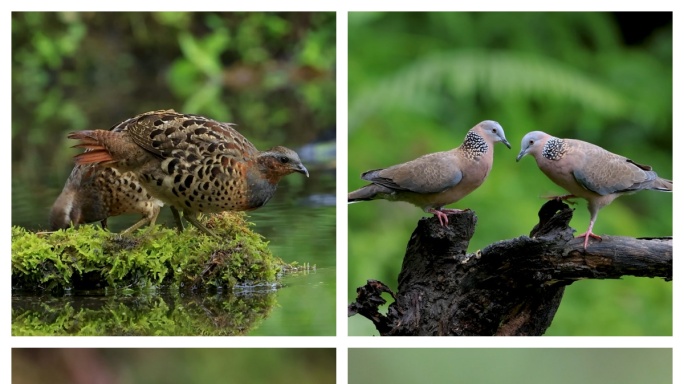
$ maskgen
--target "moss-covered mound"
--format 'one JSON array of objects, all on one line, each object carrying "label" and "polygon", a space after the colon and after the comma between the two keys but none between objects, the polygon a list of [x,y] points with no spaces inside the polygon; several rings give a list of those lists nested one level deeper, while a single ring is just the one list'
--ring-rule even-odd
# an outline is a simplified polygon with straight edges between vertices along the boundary
[{"label": "moss-covered mound", "polygon": [[141,230],[131,235],[121,236],[102,229],[95,225],[87,225],[49,233],[34,233],[19,227],[12,227],[12,288],[32,291],[103,288],[121,290],[160,287],[176,288],[185,290],[230,289],[236,286],[275,284],[278,272],[286,265],[282,260],[272,255],[264,238],[250,229],[244,213],[227,212],[222,214],[214,215],[204,222],[206,226],[220,236],[221,240],[199,233],[193,226],[180,233],[175,230],[158,226],[150,230]]}]

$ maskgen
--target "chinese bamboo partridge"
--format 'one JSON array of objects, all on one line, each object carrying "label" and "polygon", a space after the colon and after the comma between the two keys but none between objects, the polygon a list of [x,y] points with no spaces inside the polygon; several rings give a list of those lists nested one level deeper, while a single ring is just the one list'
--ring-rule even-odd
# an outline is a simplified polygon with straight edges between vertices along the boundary
[{"label": "chinese bamboo partridge", "polygon": [[273,195],[281,178],[294,172],[302,173],[308,177],[308,172],[295,152],[285,147],[277,146],[265,151],[259,151],[230,124],[218,122],[198,115],[182,114],[171,110],[142,113],[121,123],[113,130],[88,130],[71,133],[68,138],[80,140],[78,146],[88,150],[76,156],[77,165],[95,163],[113,167],[122,172],[132,172],[152,196],[184,213],[185,218],[203,232],[216,236],[197,220],[197,213],[212,213],[230,210],[241,211],[253,210],[266,204]]},{"label": "chinese bamboo partridge", "polygon": [[144,217],[124,232],[131,232],[146,224],[153,226],[163,203],[150,195],[138,181],[136,176],[130,172],[122,173],[113,168],[100,166],[95,164],[75,165],[61,193],[53,205],[49,219],[51,230],[67,228],[72,225],[95,222],[101,222],[106,229],[107,218],[128,213],[139,213]]},{"label": "chinese bamboo partridge", "polygon": [[562,200],[577,197],[587,199],[590,216],[590,222],[587,232],[577,237],[584,237],[584,246],[586,250],[590,237],[601,239],[592,232],[599,210],[621,195],[647,189],[668,192],[672,192],[672,181],[658,177],[650,166],[639,164],[625,157],[610,152],[591,143],[572,139],[560,139],[539,131],[534,131],[525,135],[521,144],[521,150],[516,159],[518,161],[527,154],[533,156],[542,172],[555,183],[568,191],[571,195],[561,196]]},{"label": "chinese bamboo partridge", "polygon": [[490,172],[493,161],[493,143],[500,142],[511,148],[505,137],[503,129],[499,123],[487,120],[480,123],[468,131],[462,144],[453,150],[425,155],[411,161],[386,168],[368,171],[362,174],[361,178],[372,183],[348,194],[348,203],[377,199],[409,202],[438,217],[440,224],[444,226],[448,224],[447,213],[457,213],[462,211],[457,209],[444,209],[443,206],[456,202],[472,192],[482,184]]}]

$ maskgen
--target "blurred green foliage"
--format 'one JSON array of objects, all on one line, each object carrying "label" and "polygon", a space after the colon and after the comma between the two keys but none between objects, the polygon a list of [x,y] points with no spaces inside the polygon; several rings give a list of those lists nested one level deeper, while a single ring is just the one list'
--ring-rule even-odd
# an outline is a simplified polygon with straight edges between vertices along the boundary
[{"label": "blurred green foliage", "polygon": [[12,383],[33,384],[49,382],[57,384],[82,382],[101,383],[167,383],[171,384],[218,383],[269,383],[330,384],[335,383],[336,352],[334,348],[325,349],[301,348],[288,349],[264,348],[135,348],[79,349],[74,348],[28,349],[12,349]]},{"label": "blurred green foliage", "polygon": [[[645,32],[643,41],[627,43],[614,13],[445,13],[349,13],[349,191],[365,185],[359,176],[362,172],[411,160],[426,153],[447,150],[459,145],[468,129],[484,119],[497,120],[502,126],[514,150],[495,145],[494,165],[487,181],[476,191],[451,207],[473,209],[480,219],[470,247],[471,252],[493,242],[528,234],[538,220],[537,213],[546,196],[566,193],[543,175],[531,157],[515,162],[521,138],[529,131],[542,130],[555,136],[582,139],[651,166],[663,177],[672,178],[672,14],[661,15],[662,26]],[[645,279],[627,279],[615,282],[597,281],[574,283],[568,290],[548,334],[581,335],[670,335],[672,331],[672,283]],[[419,217],[428,215],[408,204],[375,201],[349,205],[349,302],[355,298],[355,289],[369,279],[378,279],[395,288],[405,247]],[[599,213],[595,233],[640,237],[672,235],[672,195],[661,193],[645,192],[619,199]],[[585,201],[579,200],[571,225],[582,234],[590,223]],[[351,318],[350,334],[377,334],[367,319]],[[639,31],[646,23],[633,23],[630,29]]]},{"label": "blurred green foliage", "polygon": [[643,349],[557,348],[537,349],[533,348],[511,349],[507,348],[493,349],[474,348],[466,349],[386,349],[349,349],[348,367],[350,383],[361,384],[377,383],[377,376],[382,374],[384,381],[398,384],[419,382],[442,383],[518,383],[539,384],[552,382],[560,384],[571,383],[618,383],[627,384],[656,383],[673,383],[672,349]]},{"label": "blurred green foliage", "polygon": [[12,224],[32,228],[43,227],[50,207],[73,165],[71,143],[66,137],[67,132],[84,129],[106,129],[125,119],[145,111],[171,108],[186,113],[202,114],[217,120],[236,123],[239,130],[261,150],[281,144],[293,148],[326,136],[335,138],[335,13],[271,13],[259,12],[237,13],[189,13],[65,12],[57,13],[15,12],[12,16]]}]

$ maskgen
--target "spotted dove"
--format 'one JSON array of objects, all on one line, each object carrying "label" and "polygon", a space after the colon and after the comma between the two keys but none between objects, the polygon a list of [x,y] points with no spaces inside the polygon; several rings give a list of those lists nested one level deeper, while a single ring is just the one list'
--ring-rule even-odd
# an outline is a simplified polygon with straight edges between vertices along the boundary
[{"label": "spotted dove", "polygon": [[590,221],[587,232],[577,237],[584,238],[584,249],[586,249],[590,237],[602,239],[592,232],[599,210],[621,195],[647,189],[668,192],[672,192],[672,181],[658,177],[650,166],[639,164],[625,157],[610,152],[591,143],[572,139],[560,139],[539,131],[534,131],[525,135],[521,144],[521,150],[516,159],[518,161],[527,154],[533,156],[542,172],[555,183],[567,190],[571,194],[559,198],[568,199],[576,197],[587,199]]},{"label": "spotted dove", "polygon": [[500,123],[488,120],[478,124],[468,131],[462,144],[457,148],[447,151],[428,154],[411,161],[382,169],[371,170],[362,174],[361,178],[372,183],[348,194],[348,203],[378,199],[407,202],[437,216],[442,226],[446,226],[448,222],[447,213],[457,213],[462,211],[457,209],[444,209],[443,206],[456,202],[472,192],[482,184],[491,170],[493,159],[493,144],[500,141],[511,149]]},{"label": "spotted dove", "polygon": [[137,177],[129,171],[122,174],[113,168],[91,164],[86,165],[76,165],[72,171],[61,193],[54,203],[50,213],[49,223],[52,230],[67,228],[72,225],[95,222],[101,222],[103,227],[107,227],[107,218],[128,213],[139,213],[144,217],[123,233],[131,232],[146,224],[153,226],[163,203],[150,195],[138,181]]},{"label": "spotted dove", "polygon": [[230,210],[245,211],[256,209],[266,204],[274,194],[278,183],[282,177],[295,172],[305,174],[308,178],[308,172],[295,152],[285,147],[277,146],[265,151],[260,151],[228,123],[222,123],[199,115],[183,114],[170,110],[143,113],[123,122],[114,130],[88,130],[71,133],[68,138],[81,140],[76,146],[88,149],[75,157],[77,164],[99,164],[112,167],[121,172],[130,172],[137,176],[144,188],[154,197],[184,213],[184,217],[204,233],[216,236],[196,219],[198,213],[212,213]]}]

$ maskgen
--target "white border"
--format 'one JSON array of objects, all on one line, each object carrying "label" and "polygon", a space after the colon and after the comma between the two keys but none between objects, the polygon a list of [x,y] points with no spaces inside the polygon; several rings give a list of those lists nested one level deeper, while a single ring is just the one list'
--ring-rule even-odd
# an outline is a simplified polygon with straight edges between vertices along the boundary
[{"label": "white border", "polygon": [[[673,361],[684,361],[684,351],[672,347],[683,341],[680,329],[684,318],[681,313],[682,284],[674,284],[673,337],[597,337],[487,338],[483,337],[461,338],[403,338],[347,337],[347,216],[346,212],[347,170],[347,11],[591,11],[638,11],[651,10],[674,11],[674,106],[682,106],[681,89],[682,45],[684,18],[679,1],[622,1],[618,3],[589,0],[576,0],[563,4],[559,2],[520,0],[515,2],[481,0],[476,2],[432,0],[406,2],[383,0],[304,0],[282,1],[253,0],[248,2],[226,1],[221,2],[200,0],[174,3],[157,1],[82,2],[66,0],[56,3],[52,1],[36,1],[26,0],[14,5],[15,10],[114,10],[153,11],[162,10],[189,11],[332,11],[337,12],[337,180],[338,207],[337,214],[337,336],[321,337],[11,337],[9,281],[10,215],[0,217],[4,225],[2,243],[6,252],[0,279],[7,292],[0,299],[5,312],[1,318],[3,362],[4,382],[11,383],[10,348],[15,347],[136,347],[177,348],[181,347],[238,348],[337,348],[337,383],[347,383],[347,348],[515,348],[519,347],[554,348],[673,348]],[[7,98],[3,104],[7,123],[11,114],[10,52],[11,48],[11,9],[6,9],[3,44],[5,75],[2,79],[3,89]],[[6,205],[11,203],[9,165],[11,161],[10,140],[2,140],[1,161],[5,187],[0,189]],[[674,108],[674,144],[683,143],[681,111]],[[674,382],[682,382],[684,368],[674,363]],[[679,203],[679,193],[675,192],[674,212],[682,212],[683,205]],[[674,234],[680,236],[680,221],[675,215]],[[675,262],[674,276],[680,276],[682,262]],[[674,162],[679,165],[683,159],[678,151],[674,151]],[[680,180],[681,170],[677,165],[673,179]],[[5,135],[9,134],[9,127],[5,126]]]}]

